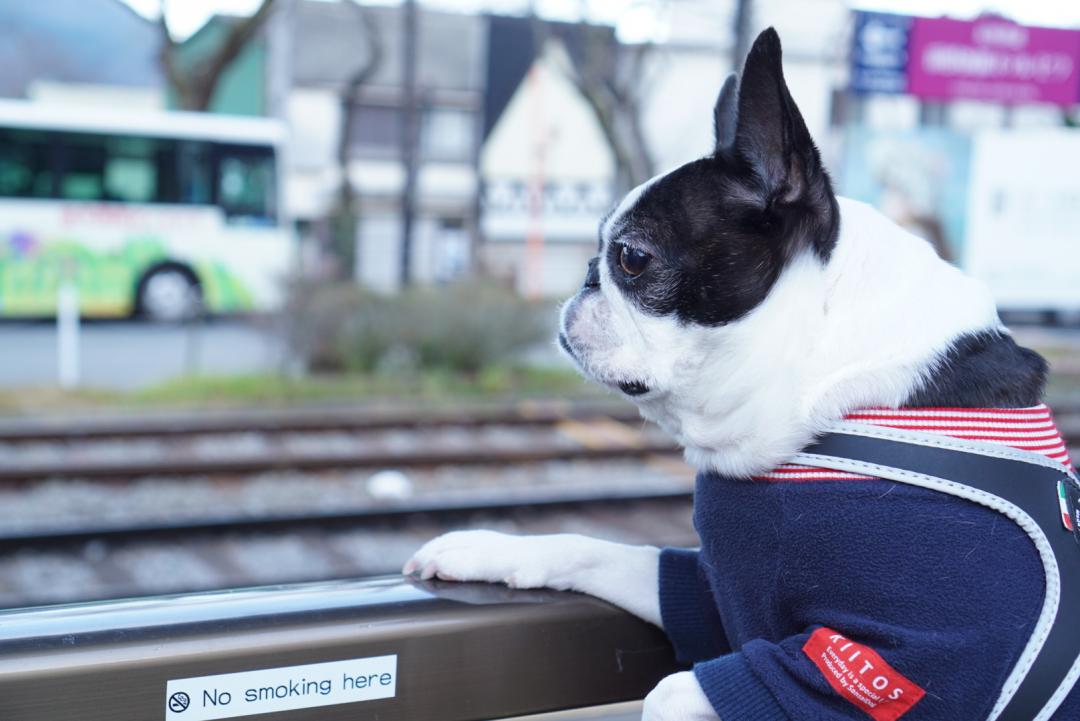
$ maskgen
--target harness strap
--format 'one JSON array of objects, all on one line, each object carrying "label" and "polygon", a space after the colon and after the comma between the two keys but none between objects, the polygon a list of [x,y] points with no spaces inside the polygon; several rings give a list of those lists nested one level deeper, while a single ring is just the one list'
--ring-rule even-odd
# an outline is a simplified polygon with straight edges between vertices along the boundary
[{"label": "harness strap", "polygon": [[1005,684],[988,721],[1046,721],[1060,705],[1080,675],[1080,623],[1069,615],[1080,609],[1080,546],[1063,524],[1058,498],[1058,481],[1066,483],[1073,494],[1080,492],[1080,483],[1068,468],[1035,453],[970,442],[936,435],[881,428],[865,429],[842,423],[792,460],[796,463],[865,474],[944,492],[986,505],[1008,516],[1030,536],[1042,558],[1047,584],[1043,608],[1029,642]]}]

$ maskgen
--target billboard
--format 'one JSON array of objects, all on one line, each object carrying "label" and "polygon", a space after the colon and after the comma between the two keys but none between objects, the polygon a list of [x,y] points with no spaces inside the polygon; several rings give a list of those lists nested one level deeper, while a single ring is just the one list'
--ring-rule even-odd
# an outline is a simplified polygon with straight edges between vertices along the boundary
[{"label": "billboard", "polygon": [[[1074,129],[988,130],[967,134],[945,128],[884,129],[850,128],[845,137],[846,150],[837,185],[842,195],[873,204],[900,225],[931,242],[942,256],[987,283],[1002,310],[1054,310],[1072,313],[1080,312],[1080,264],[1074,262],[1080,242],[1080,190],[1075,175],[1080,163],[1080,132]],[[1032,162],[1032,158],[1055,158],[1054,163]]]},{"label": "billboard", "polygon": [[851,55],[851,88],[857,92],[872,93],[907,93],[908,46],[913,18],[909,16],[871,12],[856,12]]},{"label": "billboard", "polygon": [[1065,106],[1080,102],[1080,31],[1075,30],[1024,26],[996,16],[985,16],[972,20],[915,17],[857,12],[851,57],[851,88],[858,92],[906,93],[929,100],[975,99],[1009,104],[1049,103]]},{"label": "billboard", "polygon": [[[972,153],[967,212],[967,243],[964,255],[964,268],[987,283],[1003,308],[1030,310],[1062,309],[1074,312],[1080,309],[1080,265],[1075,261],[1080,240],[1080,188],[1077,184],[1076,168],[1080,166],[1080,132],[1067,128],[1053,129],[1044,128],[1030,131],[984,131],[975,136]],[[1033,158],[1054,158],[1056,162],[1032,162]]]},{"label": "billboard", "polygon": [[964,258],[971,147],[971,138],[966,134],[945,128],[877,129],[856,126],[848,129],[844,138],[844,160],[839,170],[839,190],[845,196],[874,205],[899,224],[930,242],[945,260],[960,262]]}]

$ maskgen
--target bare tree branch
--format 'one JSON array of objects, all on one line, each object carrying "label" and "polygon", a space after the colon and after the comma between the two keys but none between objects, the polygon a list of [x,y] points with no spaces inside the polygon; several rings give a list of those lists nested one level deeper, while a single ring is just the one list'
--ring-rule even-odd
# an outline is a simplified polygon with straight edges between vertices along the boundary
[{"label": "bare tree branch", "polygon": [[176,93],[180,107],[187,110],[205,111],[209,106],[218,83],[223,73],[259,31],[269,16],[275,4],[275,0],[264,0],[256,12],[232,25],[218,47],[206,57],[185,68],[182,60],[178,58],[180,44],[176,42],[168,28],[165,0],[160,0],[162,41],[159,57],[169,83]]},{"label": "bare tree branch", "polygon": [[[364,86],[368,84],[381,65],[384,51],[381,35],[373,14],[369,9],[351,0],[347,0],[347,4],[353,8],[362,27],[365,43],[368,51],[364,60],[350,76],[342,94],[342,105],[341,124],[338,147],[338,162],[343,172],[346,168],[349,149],[352,145],[354,112],[359,100],[360,92]],[[348,182],[346,173],[344,172],[343,193]]]},{"label": "bare tree branch", "polygon": [[[600,128],[614,157],[616,168],[616,190],[621,192],[639,184],[655,174],[655,163],[647,143],[642,122],[642,100],[646,96],[648,84],[645,78],[645,68],[654,48],[652,42],[638,45],[629,50],[629,72],[622,72],[619,60],[620,45],[615,41],[612,28],[590,24],[586,20],[585,5],[582,1],[579,22],[574,26],[570,41],[576,47],[568,49],[572,65],[561,68],[590,109]],[[533,41],[537,56],[541,54],[553,34],[546,23],[531,13]]]},{"label": "bare tree branch", "polygon": [[654,174],[655,162],[647,144],[642,123],[641,102],[645,85],[643,78],[645,65],[653,49],[652,43],[640,44],[632,49],[630,72],[620,75],[617,54],[619,47],[612,37],[610,29],[587,24],[583,18],[576,27],[577,36],[582,44],[581,59],[568,71],[568,76],[594,115],[614,156],[617,174],[616,182],[617,190],[624,191],[645,181]]},{"label": "bare tree branch", "polygon": [[187,79],[176,65],[176,52],[177,44],[169,29],[166,16],[167,0],[159,0],[159,27],[161,35],[159,54],[159,60],[165,73],[167,81],[180,99],[185,98],[189,92]]},{"label": "bare tree branch", "polygon": [[206,109],[209,105],[214,88],[225,70],[247,45],[267,20],[275,4],[275,0],[264,0],[255,13],[231,27],[225,39],[216,51],[205,62],[200,71],[202,78],[201,89],[204,95],[200,109]]}]

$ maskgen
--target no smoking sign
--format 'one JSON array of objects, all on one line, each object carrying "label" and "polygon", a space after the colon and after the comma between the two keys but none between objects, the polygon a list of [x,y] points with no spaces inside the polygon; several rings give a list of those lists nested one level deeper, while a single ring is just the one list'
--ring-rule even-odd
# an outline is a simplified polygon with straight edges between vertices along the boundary
[{"label": "no smoking sign", "polygon": [[183,692],[178,692],[171,695],[168,700],[169,710],[176,714],[184,711],[190,706],[190,698],[188,694]]}]

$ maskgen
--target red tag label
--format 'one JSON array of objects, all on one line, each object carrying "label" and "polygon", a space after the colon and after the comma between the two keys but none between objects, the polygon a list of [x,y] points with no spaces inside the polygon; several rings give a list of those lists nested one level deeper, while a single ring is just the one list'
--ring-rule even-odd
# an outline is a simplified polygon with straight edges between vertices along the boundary
[{"label": "red tag label", "polygon": [[822,627],[813,633],[804,646],[803,651],[822,673],[827,681],[837,693],[864,711],[876,721],[895,721],[907,712],[925,695],[925,691],[895,670],[873,649],[850,640],[829,628]]}]

